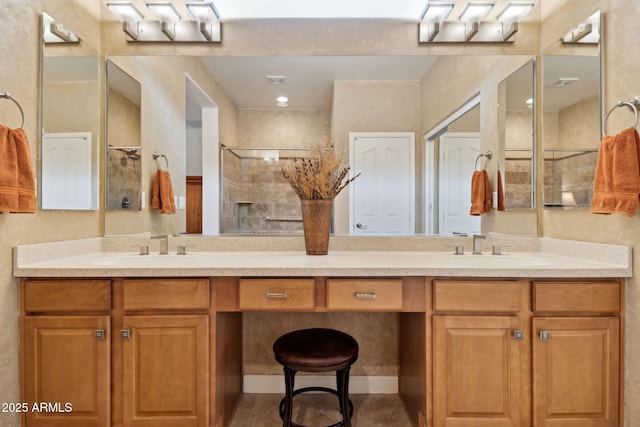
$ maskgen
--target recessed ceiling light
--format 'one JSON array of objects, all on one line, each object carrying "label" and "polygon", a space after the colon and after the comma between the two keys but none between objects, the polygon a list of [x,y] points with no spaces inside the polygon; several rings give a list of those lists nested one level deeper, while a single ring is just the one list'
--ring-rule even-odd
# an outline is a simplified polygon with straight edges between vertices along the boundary
[{"label": "recessed ceiling light", "polygon": [[283,108],[288,107],[288,103],[286,102],[279,102],[278,101],[277,106]]},{"label": "recessed ceiling light", "polygon": [[277,102],[280,103],[286,103],[288,102],[288,98],[285,96],[281,96],[277,97]]}]

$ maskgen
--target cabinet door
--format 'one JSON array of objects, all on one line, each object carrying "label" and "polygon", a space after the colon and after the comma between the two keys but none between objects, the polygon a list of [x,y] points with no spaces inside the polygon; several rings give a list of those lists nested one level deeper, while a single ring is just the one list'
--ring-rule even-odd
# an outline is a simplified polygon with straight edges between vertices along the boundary
[{"label": "cabinet door", "polygon": [[514,339],[513,331],[520,329],[520,321],[518,317],[478,316],[434,316],[434,427],[489,427],[516,426],[520,425],[520,358],[522,342]]},{"label": "cabinet door", "polygon": [[24,322],[24,390],[23,394],[24,400],[29,406],[25,418],[27,426],[51,426],[80,427],[109,426],[110,420],[110,316],[26,316]]},{"label": "cabinet door", "polygon": [[598,318],[533,318],[533,327],[536,334],[533,343],[534,401],[534,427],[612,427],[618,425],[619,397],[619,319],[612,317],[600,317]]},{"label": "cabinet door", "polygon": [[206,426],[208,415],[208,315],[165,315],[163,316],[123,316],[123,380],[123,418],[125,426],[172,427]]}]

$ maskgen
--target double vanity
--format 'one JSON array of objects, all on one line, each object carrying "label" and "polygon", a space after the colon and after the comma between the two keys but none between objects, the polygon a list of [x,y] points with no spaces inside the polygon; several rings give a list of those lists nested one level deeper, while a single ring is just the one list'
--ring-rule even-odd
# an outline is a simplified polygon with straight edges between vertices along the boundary
[{"label": "double vanity", "polygon": [[[72,406],[71,412],[26,412],[24,426],[53,425],[76,426],[228,426],[243,391],[243,312],[397,313],[398,366],[397,391],[414,426],[521,426],[620,426],[623,420],[624,279],[631,276],[631,255],[628,247],[540,238],[497,236],[482,242],[481,255],[473,255],[471,237],[428,237],[411,239],[332,237],[329,256],[305,256],[302,237],[170,237],[168,255],[157,255],[157,242],[146,237],[104,238],[21,246],[14,249],[14,275],[19,278],[20,292],[22,401],[29,402],[60,402]],[[140,246],[151,245],[150,255],[138,255]],[[178,247],[186,247],[186,255],[176,255]],[[491,255],[499,247],[502,255]]]}]

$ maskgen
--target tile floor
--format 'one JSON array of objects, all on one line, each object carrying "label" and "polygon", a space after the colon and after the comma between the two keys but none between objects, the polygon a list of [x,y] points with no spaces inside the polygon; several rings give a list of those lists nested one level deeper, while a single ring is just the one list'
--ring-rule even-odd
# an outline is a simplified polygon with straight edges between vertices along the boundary
[{"label": "tile floor", "polygon": [[[413,427],[398,395],[370,394],[351,394],[351,398],[354,405],[354,414],[351,422],[354,427]],[[282,422],[278,414],[278,406],[283,395],[269,394],[244,394],[231,423],[230,427],[281,427]],[[327,394],[303,394],[295,397],[293,419],[296,423],[311,427],[322,426],[337,422],[341,419],[337,406],[337,400],[335,396]]]}]

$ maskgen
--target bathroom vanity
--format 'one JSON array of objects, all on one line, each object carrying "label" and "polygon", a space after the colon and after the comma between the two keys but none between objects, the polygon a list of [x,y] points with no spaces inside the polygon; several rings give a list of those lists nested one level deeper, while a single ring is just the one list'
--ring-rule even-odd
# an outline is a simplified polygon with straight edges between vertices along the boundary
[{"label": "bathroom vanity", "polygon": [[624,278],[631,274],[628,248],[547,240],[534,252],[457,256],[445,251],[343,251],[315,258],[291,251],[222,251],[194,252],[185,256],[137,255],[125,252],[106,252],[97,239],[70,256],[60,255],[61,244],[51,244],[52,259],[42,261],[47,244],[16,247],[14,273],[20,280],[21,355],[22,399],[26,402],[59,402],[72,404],[72,412],[25,412],[23,425],[106,426],[227,426],[242,392],[242,313],[252,311],[291,312],[398,312],[398,393],[414,426],[620,426],[623,419]]}]

